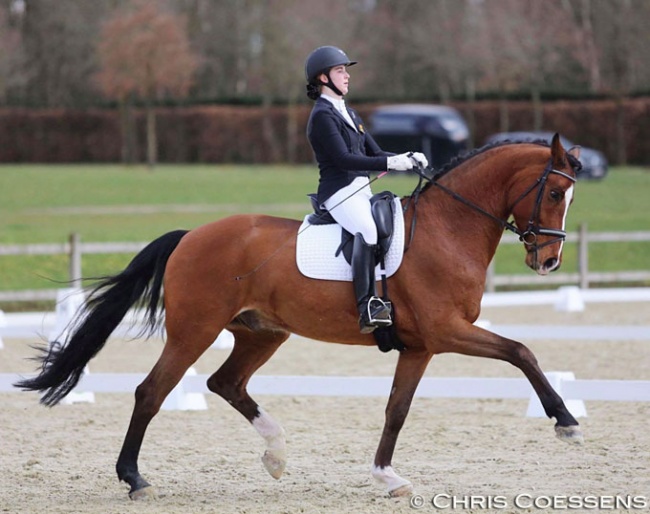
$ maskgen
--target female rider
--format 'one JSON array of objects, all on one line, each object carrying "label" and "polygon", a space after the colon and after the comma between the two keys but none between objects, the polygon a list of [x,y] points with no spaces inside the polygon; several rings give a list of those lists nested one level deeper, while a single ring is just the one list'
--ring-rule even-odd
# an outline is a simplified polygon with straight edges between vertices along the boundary
[{"label": "female rider", "polygon": [[380,326],[388,326],[392,324],[390,309],[376,294],[375,283],[375,256],[377,241],[377,230],[372,214],[369,200],[372,195],[368,172],[389,170],[402,171],[413,169],[415,164],[425,167],[429,164],[423,153],[406,153],[397,155],[383,151],[365,129],[363,122],[355,111],[346,107],[343,97],[348,93],[349,72],[348,67],[354,64],[341,49],[333,46],[322,46],[314,50],[308,57],[305,64],[308,97],[316,101],[307,124],[307,135],[319,167],[320,173],[317,200],[320,206],[328,211],[337,222],[354,236],[352,258],[351,262],[354,288],[359,314],[359,325],[362,333],[370,333]]}]

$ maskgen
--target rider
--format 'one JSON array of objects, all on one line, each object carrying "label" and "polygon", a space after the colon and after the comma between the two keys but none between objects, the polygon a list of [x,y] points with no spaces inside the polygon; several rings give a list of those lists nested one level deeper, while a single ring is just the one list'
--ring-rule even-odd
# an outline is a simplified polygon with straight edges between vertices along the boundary
[{"label": "rider", "polygon": [[305,71],[307,83],[307,97],[316,101],[307,124],[307,135],[319,167],[320,173],[317,200],[320,206],[328,211],[337,222],[354,236],[352,259],[353,284],[360,316],[359,322],[361,333],[370,333],[380,326],[392,325],[390,308],[377,296],[375,280],[375,256],[377,241],[377,230],[372,214],[369,200],[372,195],[370,187],[369,172],[387,170],[404,171],[413,169],[414,165],[425,167],[429,164],[422,153],[407,153],[396,155],[382,150],[367,131],[357,112],[345,106],[344,97],[348,92],[349,66],[355,65],[341,49],[333,46],[323,46],[313,50],[306,60]]}]

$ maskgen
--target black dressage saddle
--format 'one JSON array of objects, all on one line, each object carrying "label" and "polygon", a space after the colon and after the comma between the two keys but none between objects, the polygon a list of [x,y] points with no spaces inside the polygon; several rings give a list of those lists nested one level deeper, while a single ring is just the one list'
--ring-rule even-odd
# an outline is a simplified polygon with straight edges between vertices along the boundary
[{"label": "black dressage saddle", "polygon": [[[383,191],[372,196],[370,200],[372,214],[376,224],[378,233],[378,241],[376,259],[376,263],[382,262],[390,247],[393,238],[394,224],[394,212],[396,195],[389,191]],[[316,198],[316,194],[309,194],[314,213],[310,214],[307,220],[311,225],[320,225],[335,224],[336,222],[328,211],[320,207]],[[335,254],[337,257],[341,252],[349,264],[351,263],[352,247],[354,235],[341,227],[341,243]]]}]

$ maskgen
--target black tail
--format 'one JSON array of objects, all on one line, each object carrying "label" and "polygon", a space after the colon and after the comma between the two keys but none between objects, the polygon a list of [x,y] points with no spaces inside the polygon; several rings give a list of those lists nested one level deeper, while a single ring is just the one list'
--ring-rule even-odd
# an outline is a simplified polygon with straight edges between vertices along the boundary
[{"label": "black tail", "polygon": [[130,308],[140,301],[145,305],[147,312],[147,322],[152,332],[157,328],[160,311],[160,304],[162,284],[166,264],[171,254],[188,231],[178,230],[166,234],[152,242],[134,257],[125,270],[115,276],[103,278],[91,293],[82,311],[78,313],[73,333],[63,345],[53,344],[48,348],[41,348],[42,354],[37,358],[42,364],[42,370],[38,376],[17,382],[14,386],[27,390],[44,392],[40,402],[49,406],[55,405],[77,385],[87,363],[102,349],[110,335],[122,320]]}]

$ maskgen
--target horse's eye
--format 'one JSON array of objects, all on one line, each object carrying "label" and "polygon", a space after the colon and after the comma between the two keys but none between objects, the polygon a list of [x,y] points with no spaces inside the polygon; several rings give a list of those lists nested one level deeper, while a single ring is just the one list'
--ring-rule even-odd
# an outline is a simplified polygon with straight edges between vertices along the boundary
[{"label": "horse's eye", "polygon": [[550,194],[551,199],[558,202],[562,200],[564,196],[564,193],[560,191],[556,190],[552,190],[551,189]]}]

